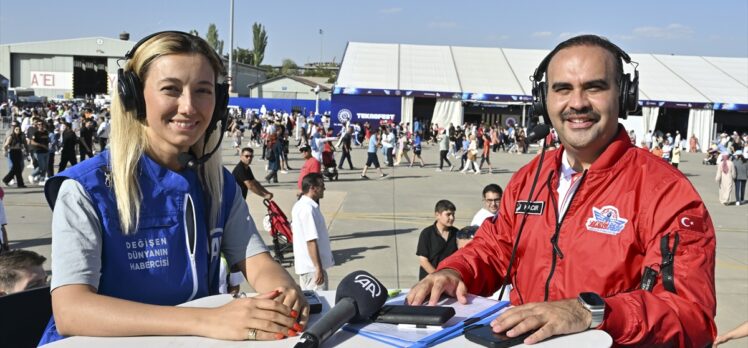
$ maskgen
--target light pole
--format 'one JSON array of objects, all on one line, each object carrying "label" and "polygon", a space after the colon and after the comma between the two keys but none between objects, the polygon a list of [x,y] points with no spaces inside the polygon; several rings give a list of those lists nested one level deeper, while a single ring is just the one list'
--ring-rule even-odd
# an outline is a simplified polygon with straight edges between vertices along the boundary
[{"label": "light pole", "polygon": [[229,36],[230,34],[229,41],[230,41],[229,58],[228,80],[229,86],[229,93],[234,92],[233,79],[233,48],[234,40],[233,42],[234,24],[234,0],[230,0],[230,31]]},{"label": "light pole", "polygon": [[323,30],[321,29],[319,29],[320,39],[320,57],[319,64],[321,68],[323,53]]}]

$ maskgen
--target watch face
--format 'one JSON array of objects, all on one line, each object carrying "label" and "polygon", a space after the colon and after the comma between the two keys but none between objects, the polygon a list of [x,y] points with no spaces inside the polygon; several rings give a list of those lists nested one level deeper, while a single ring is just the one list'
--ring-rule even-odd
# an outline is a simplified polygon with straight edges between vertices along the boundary
[{"label": "watch face", "polygon": [[606,303],[604,301],[601,297],[595,293],[589,292],[584,292],[579,295],[583,302],[593,307],[602,306]]}]

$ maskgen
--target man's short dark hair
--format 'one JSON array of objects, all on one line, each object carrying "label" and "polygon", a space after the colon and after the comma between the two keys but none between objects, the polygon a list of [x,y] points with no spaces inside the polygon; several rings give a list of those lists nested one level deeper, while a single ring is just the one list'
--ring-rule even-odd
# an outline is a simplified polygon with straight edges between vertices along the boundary
[{"label": "man's short dark hair", "polygon": [[447,200],[441,200],[436,203],[435,208],[435,213],[440,213],[446,211],[456,211],[456,207],[455,206],[451,201]]},{"label": "man's short dark hair", "polygon": [[20,249],[14,249],[0,254],[0,288],[9,289],[14,287],[20,276],[18,272],[20,270],[25,270],[37,266],[41,266],[46,261],[45,257],[33,251]]},{"label": "man's short dark hair", "polygon": [[254,152],[253,148],[249,147],[245,147],[241,149],[241,153],[245,152],[249,152],[251,154],[255,153]]},{"label": "man's short dark hair", "polygon": [[566,48],[581,46],[590,46],[603,48],[607,51],[614,57],[616,77],[616,82],[619,82],[623,76],[623,64],[621,55],[622,49],[621,49],[606,38],[596,35],[580,35],[571,38],[558,44],[551,53],[550,52],[546,59],[547,60],[546,71],[550,63],[550,62],[555,55],[560,51]]},{"label": "man's short dark hair", "polygon": [[319,187],[323,185],[324,181],[323,176],[319,173],[308,173],[302,180],[302,193],[306,195],[312,187]]},{"label": "man's short dark hair", "polygon": [[472,239],[474,236],[479,226],[465,226],[457,232],[456,237],[456,238],[461,239]]},{"label": "man's short dark hair", "polygon": [[489,192],[497,193],[500,199],[503,195],[503,191],[501,187],[499,185],[495,184],[490,184],[486,186],[485,186],[482,192],[483,197],[485,198],[486,194]]}]

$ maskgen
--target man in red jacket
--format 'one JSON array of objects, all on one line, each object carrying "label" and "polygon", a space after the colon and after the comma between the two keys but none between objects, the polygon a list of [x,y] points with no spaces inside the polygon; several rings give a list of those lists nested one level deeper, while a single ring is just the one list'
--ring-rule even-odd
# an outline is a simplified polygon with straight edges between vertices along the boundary
[{"label": "man in red jacket", "polygon": [[444,292],[464,303],[467,292],[488,296],[508,281],[513,287],[510,297],[513,307],[491,322],[494,332],[505,332],[511,337],[534,331],[524,342],[531,344],[555,335],[580,332],[592,328],[604,330],[611,335],[616,346],[660,346],[705,347],[714,339],[716,332],[714,320],[716,308],[714,280],[715,241],[712,221],[699,195],[682,173],[653,155],[632,145],[624,127],[617,120],[636,107],[638,95],[638,73],[623,75],[622,61],[631,62],[627,54],[605,39],[590,34],[563,41],[544,59],[535,74],[535,111],[551,121],[562,143],[562,148],[548,152],[543,160],[536,158],[516,173],[506,188],[498,216],[481,225],[472,243],[441,262],[436,271],[417,284],[408,295],[408,303],[419,304],[428,299],[433,305]]}]

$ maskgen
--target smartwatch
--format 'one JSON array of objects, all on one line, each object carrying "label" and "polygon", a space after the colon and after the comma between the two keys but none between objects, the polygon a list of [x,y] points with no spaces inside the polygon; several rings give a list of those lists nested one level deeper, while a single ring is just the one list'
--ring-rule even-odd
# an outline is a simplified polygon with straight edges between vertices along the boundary
[{"label": "smartwatch", "polygon": [[593,292],[583,292],[578,295],[578,300],[582,306],[584,306],[591,313],[592,317],[591,323],[589,328],[595,328],[599,326],[602,322],[604,317],[605,309],[605,303],[603,299],[597,294]]}]

